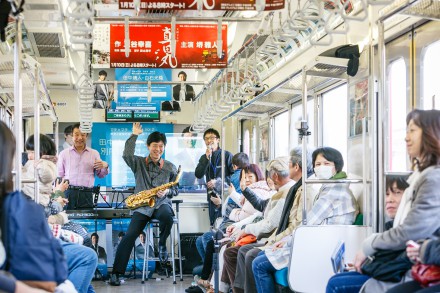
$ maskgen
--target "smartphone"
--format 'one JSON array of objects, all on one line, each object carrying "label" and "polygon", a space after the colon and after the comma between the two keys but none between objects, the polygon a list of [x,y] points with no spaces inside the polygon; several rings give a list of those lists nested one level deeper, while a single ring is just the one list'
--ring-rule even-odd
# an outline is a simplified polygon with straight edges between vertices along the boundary
[{"label": "smartphone", "polygon": [[419,248],[420,246],[421,245],[412,240],[410,240],[406,242],[406,245],[410,247]]},{"label": "smartphone", "polygon": [[[56,183],[59,184],[61,184],[63,180],[63,178],[61,177],[57,177],[56,179]],[[65,181],[69,184],[70,183],[68,179],[65,179]]]}]

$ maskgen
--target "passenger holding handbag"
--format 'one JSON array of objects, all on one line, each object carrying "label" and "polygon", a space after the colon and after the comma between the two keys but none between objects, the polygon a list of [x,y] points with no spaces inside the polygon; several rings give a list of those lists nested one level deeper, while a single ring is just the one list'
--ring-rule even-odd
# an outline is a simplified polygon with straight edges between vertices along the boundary
[{"label": "passenger holding handbag", "polygon": [[[412,239],[438,238],[440,234],[440,223],[439,219],[440,209],[440,195],[438,191],[440,187],[440,110],[414,110],[407,115],[407,133],[405,139],[408,153],[415,167],[415,171],[410,177],[408,181],[410,185],[404,194],[398,209],[393,228],[385,232],[371,235],[364,241],[362,251],[358,252],[355,261],[355,267],[358,272],[362,272],[362,265],[368,256],[372,256],[379,250],[387,250],[391,251],[402,250],[406,247],[406,242]],[[399,283],[385,282],[370,278],[360,292],[385,292]],[[406,282],[412,279],[407,273],[400,282]]]}]

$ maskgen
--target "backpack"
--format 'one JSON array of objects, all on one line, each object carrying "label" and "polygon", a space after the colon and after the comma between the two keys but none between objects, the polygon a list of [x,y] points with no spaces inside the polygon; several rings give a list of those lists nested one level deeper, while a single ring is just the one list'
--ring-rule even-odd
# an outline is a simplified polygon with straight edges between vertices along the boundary
[{"label": "backpack", "polygon": [[5,269],[14,275],[16,279],[26,282],[32,286],[42,288],[48,286],[52,288],[58,284],[62,283],[67,279],[68,273],[67,265],[62,248],[58,240],[53,237],[44,215],[43,207],[31,200],[20,192],[16,191],[8,194],[4,198],[3,207],[1,211],[1,226],[3,243],[5,247],[7,257],[5,264]]}]

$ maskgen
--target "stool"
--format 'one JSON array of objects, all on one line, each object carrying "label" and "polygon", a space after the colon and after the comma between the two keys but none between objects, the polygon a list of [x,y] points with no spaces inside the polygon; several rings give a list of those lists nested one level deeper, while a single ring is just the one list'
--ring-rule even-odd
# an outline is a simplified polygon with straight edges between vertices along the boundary
[{"label": "stool", "polygon": [[[174,249],[176,242],[175,236],[177,232],[178,255],[180,270],[180,281],[183,281],[182,261],[181,250],[180,236],[179,219],[179,204],[183,203],[183,200],[172,200],[172,203],[176,205],[176,216],[173,217],[173,228],[170,234],[171,248],[171,258],[173,274],[173,284],[176,284],[175,263],[175,256]],[[144,257],[142,279],[142,285],[146,281],[148,281],[148,265],[146,265],[149,260],[158,260],[158,258],[150,258],[149,254],[150,232],[151,228],[159,227],[159,220],[151,219],[147,225],[146,230],[146,248],[144,252]],[[144,277],[147,276],[147,278]]]}]

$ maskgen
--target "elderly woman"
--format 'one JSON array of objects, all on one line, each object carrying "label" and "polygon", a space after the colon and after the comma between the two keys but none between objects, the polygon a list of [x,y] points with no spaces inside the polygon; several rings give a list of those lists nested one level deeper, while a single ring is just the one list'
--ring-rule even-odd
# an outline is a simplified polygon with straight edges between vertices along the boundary
[{"label": "elderly woman", "polygon": [[[313,206],[307,217],[307,223],[310,225],[352,225],[358,213],[358,206],[348,184],[340,184],[323,184],[319,192],[315,198]],[[253,262],[252,265],[257,291],[260,293],[265,292],[275,292],[275,283],[273,277],[273,273],[277,270],[287,267],[289,260],[289,256],[293,239],[292,234],[290,234],[271,246],[266,247],[264,251],[260,252]],[[335,149],[328,147],[324,147],[315,150],[312,155],[312,162],[316,176],[320,179],[344,179],[348,176],[342,170],[344,163],[341,153]]]}]

